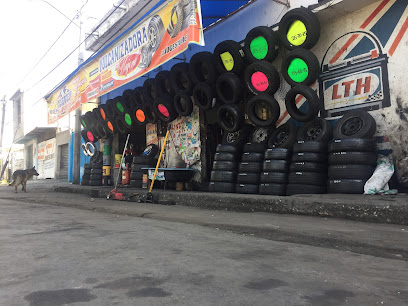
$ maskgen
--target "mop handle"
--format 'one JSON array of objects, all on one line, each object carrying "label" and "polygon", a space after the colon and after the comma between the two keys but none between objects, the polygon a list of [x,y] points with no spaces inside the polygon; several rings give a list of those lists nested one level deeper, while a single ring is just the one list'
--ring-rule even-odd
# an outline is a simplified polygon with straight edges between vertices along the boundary
[{"label": "mop handle", "polygon": [[[128,133],[127,138],[124,149],[122,154],[121,163],[120,161],[120,166],[119,170],[122,166],[122,165],[125,153],[127,149],[128,139],[129,141],[130,133],[129,135]],[[118,182],[120,175],[120,171],[118,171],[118,174],[115,186],[115,190],[117,187]]]},{"label": "mop handle", "polygon": [[166,133],[165,137],[161,150],[155,170],[151,186],[150,185],[149,193],[151,192],[154,184],[157,173],[159,166],[162,155],[166,144],[169,133],[169,128]]}]

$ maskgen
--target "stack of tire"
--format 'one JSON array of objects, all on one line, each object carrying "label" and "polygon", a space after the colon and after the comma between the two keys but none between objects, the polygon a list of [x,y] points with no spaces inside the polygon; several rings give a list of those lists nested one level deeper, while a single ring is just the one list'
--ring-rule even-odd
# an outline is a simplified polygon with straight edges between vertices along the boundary
[{"label": "stack of tire", "polygon": [[328,172],[329,180],[329,193],[364,194],[364,185],[374,172],[377,161],[376,145],[372,138],[376,130],[376,123],[374,119],[368,112],[361,110],[347,112],[338,122],[334,129],[334,135],[335,139],[329,144],[329,168]]},{"label": "stack of tire", "polygon": [[218,144],[214,158],[214,160],[211,175],[211,180],[209,186],[209,192],[214,192],[235,193],[235,185],[237,177],[238,160],[240,157],[240,147],[238,146],[226,144]]},{"label": "stack of tire", "polygon": [[130,186],[137,188],[142,188],[143,182],[143,175],[148,174],[148,170],[142,168],[149,168],[156,167],[157,161],[155,157],[158,152],[158,147],[152,143],[151,145],[147,146],[142,155],[140,156],[135,156],[132,163],[131,167],[130,180]]},{"label": "stack of tire", "polygon": [[293,147],[292,163],[290,165],[290,171],[288,181],[289,183],[287,187],[287,195],[304,194],[322,194],[327,192],[327,142],[317,141],[298,141]]},{"label": "stack of tire", "polygon": [[262,172],[264,156],[265,148],[265,143],[256,142],[252,143],[248,143],[244,145],[242,157],[238,167],[238,172],[236,188],[236,193],[247,194],[258,194],[259,192],[260,173]]},{"label": "stack of tire", "polygon": [[286,195],[289,168],[292,152],[290,149],[284,148],[270,148],[265,151],[263,166],[263,171],[260,175],[260,181],[259,194],[266,195],[273,195],[282,196]]},{"label": "stack of tire", "polygon": [[81,185],[84,186],[89,186],[91,171],[91,164],[87,163],[85,164],[84,165],[84,173],[81,180]]},{"label": "stack of tire", "polygon": [[90,176],[89,185],[92,186],[101,186],[102,184],[102,167],[103,167],[102,163],[91,163]]}]

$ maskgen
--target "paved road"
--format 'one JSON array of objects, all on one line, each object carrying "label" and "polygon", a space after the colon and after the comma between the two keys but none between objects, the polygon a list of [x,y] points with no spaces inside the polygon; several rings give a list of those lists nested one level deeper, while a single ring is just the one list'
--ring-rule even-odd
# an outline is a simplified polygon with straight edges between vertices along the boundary
[{"label": "paved road", "polygon": [[[0,305],[29,305],[34,306],[67,305],[260,305],[406,305],[408,298],[408,269],[406,261],[371,256],[295,243],[279,242],[196,225],[139,218],[30,202],[25,193],[25,198],[20,200],[0,199],[0,272]],[[78,196],[75,201],[89,201],[89,198]]]}]

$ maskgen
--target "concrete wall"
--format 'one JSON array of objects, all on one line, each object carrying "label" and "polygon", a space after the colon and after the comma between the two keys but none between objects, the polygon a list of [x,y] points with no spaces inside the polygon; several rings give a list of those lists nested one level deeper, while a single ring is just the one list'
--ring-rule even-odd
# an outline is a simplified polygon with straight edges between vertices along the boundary
[{"label": "concrete wall", "polygon": [[69,143],[71,136],[71,134],[69,130],[66,130],[62,132],[56,134],[56,153],[55,160],[56,158],[55,174],[55,178],[59,179],[60,177],[60,173],[61,153],[61,146]]}]

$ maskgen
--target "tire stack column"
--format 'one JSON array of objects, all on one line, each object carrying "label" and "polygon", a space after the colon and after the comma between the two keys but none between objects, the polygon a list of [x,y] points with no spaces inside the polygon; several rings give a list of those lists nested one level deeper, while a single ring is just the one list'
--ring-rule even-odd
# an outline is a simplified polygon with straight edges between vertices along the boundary
[{"label": "tire stack column", "polygon": [[83,186],[89,186],[91,171],[91,165],[89,163],[85,163],[87,164],[84,164],[84,173],[82,177],[81,184]]},{"label": "tire stack column", "polygon": [[290,171],[288,180],[289,184],[287,190],[287,195],[304,194],[322,194],[327,192],[327,142],[311,141],[298,141],[293,148],[292,162],[290,166]]},{"label": "tire stack column", "polygon": [[209,192],[214,192],[235,193],[235,186],[237,175],[238,160],[240,155],[239,147],[234,145],[222,144],[218,144],[214,158],[213,166],[211,174],[211,180],[209,186]]},{"label": "tire stack column", "polygon": [[111,172],[111,160],[112,160],[111,156],[112,146],[111,142],[111,138],[104,140],[103,151],[103,172],[102,170],[103,178],[103,185],[106,186],[110,186],[112,185]]},{"label": "tire stack column", "polygon": [[102,186],[102,167],[103,167],[102,163],[92,163],[91,166],[91,171],[89,185],[92,186]]},{"label": "tire stack column", "polygon": [[133,187],[138,188],[142,188],[143,180],[143,174],[148,174],[148,170],[143,170],[143,168],[150,168],[155,167],[157,163],[157,159],[154,158],[149,156],[135,156],[132,163],[131,167],[130,180],[130,186]]},{"label": "tire stack column", "polygon": [[236,192],[244,194],[258,194],[259,192],[260,173],[262,172],[263,163],[265,148],[265,143],[248,143],[244,145],[242,157],[238,169],[239,172],[237,177]]}]

